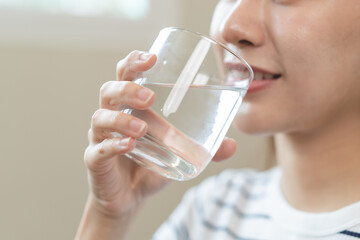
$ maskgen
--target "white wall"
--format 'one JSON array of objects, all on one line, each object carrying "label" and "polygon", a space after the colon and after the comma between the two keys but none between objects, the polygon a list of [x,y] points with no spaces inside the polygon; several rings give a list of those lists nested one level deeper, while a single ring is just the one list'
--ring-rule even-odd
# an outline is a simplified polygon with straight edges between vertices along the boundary
[{"label": "white wall", "polygon": [[[67,18],[65,26],[60,18],[48,18],[49,25],[43,29],[36,25],[36,20],[46,21],[46,17],[41,15],[29,16],[0,13],[0,109],[1,113],[0,126],[0,155],[1,159],[0,178],[1,195],[0,200],[0,239],[27,239],[32,240],[45,239],[60,240],[73,238],[80,219],[88,191],[85,167],[83,163],[83,152],[87,144],[87,133],[92,113],[96,110],[98,102],[98,90],[103,82],[114,79],[116,62],[123,57],[132,49],[148,49],[149,45],[159,29],[164,26],[179,26],[198,31],[207,32],[212,9],[216,2],[207,0],[192,0],[163,1],[157,0],[148,21],[132,24],[125,24],[103,19],[73,20]],[[229,167],[247,167],[264,168],[264,139],[240,135],[232,128],[228,134],[236,137],[239,143],[238,155],[224,163],[212,163],[198,179],[183,183],[176,183],[149,201],[130,230],[128,239],[147,239],[177,204],[185,190],[207,177]],[[158,5],[162,2],[170,2],[168,11]],[[176,14],[171,14],[170,9],[176,9]],[[149,29],[142,32],[137,29]],[[109,27],[110,31],[104,28]]]}]

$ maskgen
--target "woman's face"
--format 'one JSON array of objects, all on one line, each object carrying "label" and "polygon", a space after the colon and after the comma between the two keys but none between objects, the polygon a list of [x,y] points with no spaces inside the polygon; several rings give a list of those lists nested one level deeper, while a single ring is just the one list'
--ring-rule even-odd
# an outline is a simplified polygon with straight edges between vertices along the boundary
[{"label": "woman's face", "polygon": [[360,0],[220,0],[215,11],[211,27],[211,34],[237,51],[253,67],[255,74],[255,79],[263,79],[254,81],[235,120],[235,125],[243,131],[248,133],[271,134],[281,132],[301,132],[318,130],[343,118],[356,115],[360,120]]}]

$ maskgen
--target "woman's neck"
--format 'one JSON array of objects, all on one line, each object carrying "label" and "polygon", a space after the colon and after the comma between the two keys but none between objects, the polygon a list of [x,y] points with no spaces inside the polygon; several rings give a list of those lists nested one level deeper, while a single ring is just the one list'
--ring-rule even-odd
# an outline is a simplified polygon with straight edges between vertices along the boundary
[{"label": "woman's neck", "polygon": [[325,212],[335,210],[355,202],[360,201],[360,188],[358,184],[360,181],[360,119],[350,118],[338,127],[331,126],[309,134],[301,133],[283,134],[279,134],[275,136],[276,153],[279,166],[283,169],[282,188],[285,197],[292,206],[300,210],[311,212]]}]

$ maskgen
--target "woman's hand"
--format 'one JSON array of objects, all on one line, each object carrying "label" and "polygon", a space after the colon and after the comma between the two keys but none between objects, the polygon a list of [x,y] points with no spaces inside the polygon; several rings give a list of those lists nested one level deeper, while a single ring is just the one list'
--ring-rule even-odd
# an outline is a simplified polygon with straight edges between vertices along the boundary
[{"label": "woman's hand", "polygon": [[[117,81],[106,82],[100,89],[100,107],[93,115],[88,137],[89,143],[84,155],[84,160],[87,167],[90,187],[90,194],[83,218],[77,233],[76,239],[123,239],[130,223],[139,208],[147,197],[157,192],[171,181],[137,164],[123,155],[135,148],[135,139],[144,136],[147,130],[147,122],[119,111],[120,107],[125,105],[141,110],[148,109],[154,101],[156,95],[150,90],[131,81],[141,76],[142,72],[150,69],[156,63],[156,55],[135,51],[117,64]],[[219,161],[229,157],[236,151],[236,143],[231,139],[225,139],[214,159]],[[122,137],[113,137],[113,132],[119,133]]]},{"label": "woman's hand", "polygon": [[[155,98],[154,92],[131,81],[141,76],[142,72],[150,69],[156,63],[156,56],[145,52],[134,51],[117,64],[117,81],[111,81],[106,83],[101,87],[100,94],[100,108],[93,114],[91,128],[89,131],[89,145],[85,153],[85,163],[89,170],[90,186],[93,199],[106,214],[117,216],[132,210],[148,196],[156,192],[166,185],[170,181],[163,177],[147,169],[140,166],[131,160],[126,158],[124,154],[132,150],[135,145],[135,139],[144,136],[147,130],[147,126],[146,122],[127,114],[123,113],[118,110],[122,105],[128,105],[136,109],[146,109],[150,107]],[[232,139],[226,139],[213,159],[218,161],[228,158],[235,152],[236,145]],[[116,132],[127,137],[113,137],[111,132]]]},{"label": "woman's hand", "polygon": [[229,158],[236,152],[237,146],[236,142],[234,139],[225,137],[219,149],[213,158],[212,161],[219,162],[225,160]]},{"label": "woman's hand", "polygon": [[[91,128],[89,131],[89,145],[86,149],[84,159],[88,169],[91,192],[90,198],[100,211],[110,216],[117,217],[132,212],[150,195],[156,192],[166,185],[170,181],[161,176],[140,166],[131,160],[125,157],[124,154],[132,150],[135,145],[135,139],[145,135],[147,128],[147,123],[132,116],[121,112],[118,109],[123,105],[128,105],[136,109],[145,109],[149,108],[155,99],[155,95],[151,90],[134,83],[131,81],[141,76],[141,73],[151,68],[156,63],[156,56],[145,52],[134,51],[117,64],[117,81],[106,82],[101,88],[100,93],[100,108],[93,114]],[[112,132],[119,133],[125,137],[113,137]]]}]

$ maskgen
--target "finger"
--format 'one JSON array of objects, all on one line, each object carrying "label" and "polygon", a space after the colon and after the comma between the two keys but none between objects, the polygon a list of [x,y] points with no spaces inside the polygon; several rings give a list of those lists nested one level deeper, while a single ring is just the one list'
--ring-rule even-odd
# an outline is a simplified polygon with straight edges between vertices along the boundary
[{"label": "finger", "polygon": [[91,127],[93,135],[91,141],[97,143],[102,141],[107,138],[112,138],[112,132],[116,132],[129,137],[138,138],[143,136],[146,132],[147,128],[147,123],[131,115],[126,114],[121,112],[103,109],[98,109],[94,114],[92,118],[92,122]]},{"label": "finger", "polygon": [[225,138],[216,154],[215,155],[212,160],[216,162],[225,160],[229,158],[236,152],[237,146],[236,141],[233,139],[229,138]]},{"label": "finger", "polygon": [[104,83],[100,90],[100,107],[105,109],[118,110],[121,105],[127,105],[140,110],[148,108],[155,100],[155,95],[153,91],[149,89],[132,82],[120,81],[111,81]]},{"label": "finger", "polygon": [[142,72],[149,70],[156,62],[156,55],[145,52],[137,51],[133,51],[124,59],[118,62],[116,70],[117,74],[117,80],[122,81],[131,81],[137,78],[141,77]]},{"label": "finger", "polygon": [[113,157],[117,155],[121,155],[131,151],[135,146],[135,140],[131,138],[113,138],[111,139],[107,139],[102,142],[98,144],[90,145],[86,150],[84,156],[84,161],[87,167],[92,171],[99,170],[102,165],[107,161]]}]

